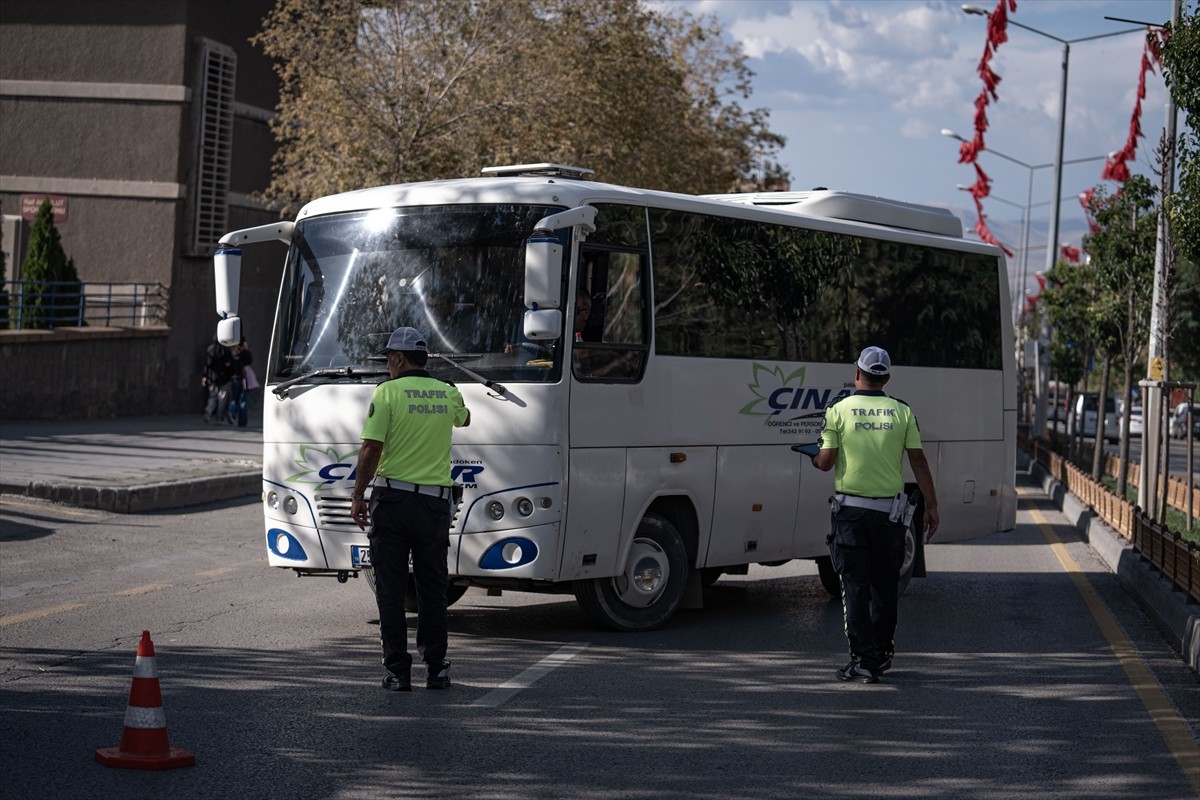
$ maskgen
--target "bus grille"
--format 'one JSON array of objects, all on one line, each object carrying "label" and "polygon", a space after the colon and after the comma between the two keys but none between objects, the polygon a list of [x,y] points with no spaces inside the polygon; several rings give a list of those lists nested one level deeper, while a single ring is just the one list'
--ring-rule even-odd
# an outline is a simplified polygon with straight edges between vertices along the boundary
[{"label": "bus grille", "polygon": [[357,529],[357,525],[351,517],[351,499],[347,497],[330,497],[326,496],[317,498],[317,508],[319,524],[323,527],[328,526],[351,527]]},{"label": "bus grille", "polygon": [[[351,498],[345,497],[317,496],[317,506],[318,522],[321,527],[328,527],[332,526],[359,529],[351,516]],[[452,510],[450,532],[454,534],[458,532],[460,514],[462,506]]]}]

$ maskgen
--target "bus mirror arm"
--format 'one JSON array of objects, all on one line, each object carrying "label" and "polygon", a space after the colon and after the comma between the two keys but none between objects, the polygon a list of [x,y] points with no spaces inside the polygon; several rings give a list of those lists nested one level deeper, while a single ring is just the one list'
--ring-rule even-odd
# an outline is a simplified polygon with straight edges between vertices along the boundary
[{"label": "bus mirror arm", "polygon": [[597,209],[588,205],[584,205],[545,217],[535,224],[534,236],[543,235],[551,235],[555,229],[580,226],[583,235],[595,232],[595,220]]},{"label": "bus mirror arm", "polygon": [[220,247],[234,247],[271,241],[279,241],[290,244],[295,226],[292,221],[281,221],[279,222],[230,232],[221,237],[218,243]]},{"label": "bus mirror arm", "polygon": [[241,251],[239,245],[279,240],[290,244],[295,225],[289,221],[282,221],[277,223],[229,232],[222,237],[214,254],[214,270],[216,313],[220,318],[217,329],[217,340],[226,347],[238,344],[242,339],[241,322],[238,316],[240,295]]},{"label": "bus mirror arm", "polygon": [[595,231],[596,207],[584,205],[545,217],[535,224],[534,229],[526,241],[524,262],[525,270],[525,308],[532,310],[542,310],[557,309],[561,302],[561,286],[564,256],[564,248],[553,231],[565,228],[577,228],[577,237],[582,240],[587,234]]}]

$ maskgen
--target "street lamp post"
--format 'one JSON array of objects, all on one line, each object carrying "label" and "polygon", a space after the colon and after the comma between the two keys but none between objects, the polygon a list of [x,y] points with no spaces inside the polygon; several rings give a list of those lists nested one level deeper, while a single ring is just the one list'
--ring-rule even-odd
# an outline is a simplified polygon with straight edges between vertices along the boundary
[{"label": "street lamp post", "polygon": [[[1023,232],[1023,241],[1019,290],[1024,293],[1028,276],[1028,243],[1029,229],[1032,225],[1030,211],[1035,206],[1032,202],[1034,173],[1038,170],[1054,167],[1055,163],[1032,164],[985,146],[982,151],[1018,165],[1028,170],[1027,197],[1025,208],[1025,228]],[[1109,154],[1068,160],[1062,162],[1063,166],[1104,160],[1112,155]],[[969,141],[953,130],[945,128],[941,130],[941,135],[963,142]],[[1058,250],[1054,239],[1050,239],[1047,248],[1050,253],[1048,261],[1052,267],[1055,262],[1055,254]],[[1054,209],[1058,207],[1058,202],[1052,200],[1045,203]],[[1057,231],[1057,224],[1053,222],[1052,227]],[[1001,199],[989,194],[990,199]],[[1017,204],[1001,200],[1011,205]],[[1059,198],[1057,193],[1054,197]]]},{"label": "street lamp post", "polygon": [[[1061,195],[1062,189],[1070,48],[1072,44],[1132,33],[1142,33],[1144,28],[1129,29],[1068,40],[1026,25],[1008,17],[1007,24],[1056,41],[1062,45],[1061,85],[1057,131],[1057,145],[1054,166],[1054,185],[1052,197],[1047,253],[1046,273],[1050,271],[1056,263],[1060,219],[1058,199]],[[1038,395],[1035,416],[1035,435],[1040,436],[1044,434],[1046,422],[1049,355],[1047,323],[1043,321],[1038,353],[1039,373]],[[975,15],[990,16],[991,12],[977,6],[962,5],[963,13]]]}]

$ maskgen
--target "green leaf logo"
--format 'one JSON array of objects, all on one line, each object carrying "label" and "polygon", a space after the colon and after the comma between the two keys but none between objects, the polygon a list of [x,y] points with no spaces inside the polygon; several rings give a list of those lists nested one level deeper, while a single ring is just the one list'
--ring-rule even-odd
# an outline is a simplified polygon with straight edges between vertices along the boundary
[{"label": "green leaf logo", "polygon": [[300,457],[293,462],[302,470],[285,479],[285,482],[311,485],[317,487],[327,487],[339,481],[350,480],[353,475],[359,451],[358,447],[340,454],[332,447],[321,447],[302,445],[300,449]]},{"label": "green leaf logo", "polygon": [[740,414],[768,416],[779,413],[781,408],[772,407],[771,400],[779,394],[780,389],[797,388],[803,384],[805,373],[804,366],[785,376],[780,366],[768,367],[754,362],[752,366],[754,383],[747,385],[756,398],[740,410]]}]

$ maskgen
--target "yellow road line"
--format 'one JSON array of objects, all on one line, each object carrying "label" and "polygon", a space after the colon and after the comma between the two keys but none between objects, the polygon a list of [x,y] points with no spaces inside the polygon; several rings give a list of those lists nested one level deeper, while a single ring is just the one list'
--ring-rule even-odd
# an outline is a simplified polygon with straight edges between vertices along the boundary
[{"label": "yellow road line", "polygon": [[1200,749],[1185,723],[1167,697],[1145,662],[1112,615],[1081,568],[1071,555],[1046,518],[1038,509],[1029,509],[1030,513],[1089,610],[1169,749],[1196,793],[1200,797]]},{"label": "yellow road line", "polygon": [[17,614],[0,617],[0,627],[19,623],[67,612],[85,607],[85,604],[70,603]]},{"label": "yellow road line", "polygon": [[155,583],[126,589],[116,593],[120,596],[132,596],[145,594],[164,589],[170,588],[171,584],[159,583]]}]

